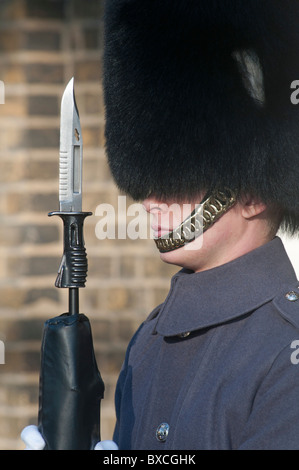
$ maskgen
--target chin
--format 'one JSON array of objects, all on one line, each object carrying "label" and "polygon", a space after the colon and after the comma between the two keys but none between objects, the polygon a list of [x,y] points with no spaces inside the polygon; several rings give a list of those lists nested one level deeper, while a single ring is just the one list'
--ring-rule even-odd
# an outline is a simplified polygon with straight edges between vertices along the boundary
[{"label": "chin", "polygon": [[201,251],[203,243],[203,237],[201,236],[189,244],[185,246],[169,252],[164,253],[160,253],[160,259],[164,262],[170,264],[176,265],[180,267],[196,271],[204,252]]},{"label": "chin", "polygon": [[164,262],[168,264],[176,265],[180,267],[185,267],[184,258],[178,251],[183,249],[178,249],[178,250],[171,252],[164,253],[160,253],[160,259]]},{"label": "chin", "polygon": [[[164,253],[160,253],[160,259],[164,262],[170,264],[176,265],[183,268],[191,269],[190,266],[190,260],[191,262],[190,255],[191,251],[187,252],[186,251],[185,247],[183,247],[176,250],[170,252]],[[194,259],[192,255],[191,255],[193,259]]]}]

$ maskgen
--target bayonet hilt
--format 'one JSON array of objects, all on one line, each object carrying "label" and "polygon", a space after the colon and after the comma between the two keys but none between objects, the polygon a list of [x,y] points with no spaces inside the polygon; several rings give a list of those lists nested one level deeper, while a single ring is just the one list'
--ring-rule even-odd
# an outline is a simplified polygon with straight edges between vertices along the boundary
[{"label": "bayonet hilt", "polygon": [[63,220],[64,232],[64,251],[59,268],[57,277],[54,285],[59,288],[80,288],[85,286],[88,268],[88,263],[84,241],[83,230],[84,221],[86,217],[93,214],[90,212],[65,212],[55,211],[49,213],[49,216],[57,215]]}]

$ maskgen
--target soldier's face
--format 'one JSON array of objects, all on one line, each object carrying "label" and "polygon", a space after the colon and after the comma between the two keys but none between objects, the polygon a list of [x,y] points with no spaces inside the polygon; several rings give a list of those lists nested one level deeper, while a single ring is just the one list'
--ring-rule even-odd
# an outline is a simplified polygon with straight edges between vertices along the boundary
[{"label": "soldier's face", "polygon": [[[166,253],[160,253],[160,257],[164,262],[177,265],[198,272],[222,265],[269,241],[269,233],[267,221],[264,214],[266,209],[265,205],[250,200],[239,202],[223,215],[203,234],[185,246]],[[200,201],[186,201],[183,205],[170,200],[166,203],[151,197],[143,201],[143,205],[146,211],[151,214],[152,219],[151,224],[155,238],[165,235],[180,225],[192,211]]]},{"label": "soldier's face", "polygon": [[189,203],[188,202],[179,204],[175,202],[162,202],[158,201],[153,198],[148,198],[142,203],[146,211],[151,214],[151,228],[152,228],[154,237],[157,238],[167,234],[180,225],[182,221],[186,219],[196,207],[197,203],[193,201]]}]

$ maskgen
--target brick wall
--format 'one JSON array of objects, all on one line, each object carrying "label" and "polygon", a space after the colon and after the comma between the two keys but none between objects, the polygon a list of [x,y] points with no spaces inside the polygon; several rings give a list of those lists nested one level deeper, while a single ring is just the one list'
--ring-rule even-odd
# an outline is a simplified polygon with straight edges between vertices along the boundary
[{"label": "brick wall", "polygon": [[[60,100],[66,84],[74,75],[77,102],[80,112],[84,146],[83,210],[95,212],[97,206],[102,203],[117,204],[118,192],[110,176],[104,153],[104,123],[101,82],[102,0],[0,0],[0,78],[5,84],[5,103],[0,105],[0,257],[0,339],[5,345],[5,364],[0,364],[0,449],[23,449],[19,436],[22,427],[37,421],[40,344],[44,320],[67,311],[67,292],[53,287],[62,251],[62,232],[61,221],[47,217],[49,211],[58,209],[58,164]],[[86,220],[85,239],[89,262],[89,272],[86,288],[80,291],[80,308],[91,320],[98,364],[106,386],[105,399],[102,406],[102,438],[111,438],[114,424],[114,389],[127,344],[134,331],[155,305],[163,301],[168,290],[170,277],[176,269],[162,264],[151,240],[98,240],[94,233],[98,218],[94,215]]]}]

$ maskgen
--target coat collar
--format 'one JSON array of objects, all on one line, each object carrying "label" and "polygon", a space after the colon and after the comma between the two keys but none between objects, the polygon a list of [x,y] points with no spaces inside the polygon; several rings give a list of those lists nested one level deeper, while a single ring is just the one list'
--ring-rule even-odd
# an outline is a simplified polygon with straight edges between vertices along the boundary
[{"label": "coat collar", "polygon": [[291,282],[296,281],[296,275],[280,239],[276,237],[270,242],[245,255],[219,267],[202,272],[196,273],[183,269],[173,276],[169,293],[165,301],[162,305],[156,321],[155,332],[164,336],[174,336],[219,324],[241,316],[254,310],[271,300]]}]

